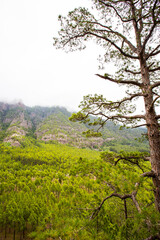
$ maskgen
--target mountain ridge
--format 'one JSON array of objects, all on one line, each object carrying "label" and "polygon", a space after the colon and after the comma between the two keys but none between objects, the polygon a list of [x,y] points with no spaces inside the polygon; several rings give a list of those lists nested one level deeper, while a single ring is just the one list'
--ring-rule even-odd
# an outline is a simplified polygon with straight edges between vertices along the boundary
[{"label": "mountain ridge", "polygon": [[[118,147],[122,146],[131,150],[134,147],[138,149],[139,145],[135,142],[134,144],[134,138],[139,138],[141,135],[141,133],[145,133],[145,129],[133,130],[129,129],[119,130],[119,126],[114,125],[112,122],[107,123],[102,132],[102,137],[95,138],[95,137],[88,138],[83,135],[82,132],[86,131],[90,128],[83,124],[78,123],[69,121],[69,117],[73,114],[63,107],[40,107],[42,106],[28,107],[21,103],[11,104],[0,102],[0,141],[6,144],[10,144],[12,146],[24,146],[27,144],[35,143],[37,141],[42,141],[46,143],[50,142],[55,143],[67,144],[76,147],[82,148],[105,149],[116,151]],[[147,150],[147,143],[143,144],[141,142],[141,146],[140,150]]]}]

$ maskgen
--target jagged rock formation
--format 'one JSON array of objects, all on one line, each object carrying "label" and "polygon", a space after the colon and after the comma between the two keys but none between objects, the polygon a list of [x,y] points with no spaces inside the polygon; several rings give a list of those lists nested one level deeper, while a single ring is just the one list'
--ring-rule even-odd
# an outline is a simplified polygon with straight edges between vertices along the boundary
[{"label": "jagged rock formation", "polygon": [[99,149],[105,146],[114,146],[113,142],[121,141],[121,144],[125,144],[129,145],[129,141],[132,141],[136,136],[140,137],[140,134],[145,130],[141,130],[140,132],[128,130],[118,131],[119,127],[116,126],[112,123],[108,123],[106,127],[103,130],[103,137],[95,138],[89,138],[85,137],[82,133],[88,129],[88,126],[78,123],[74,122],[70,122],[68,119],[72,114],[62,107],[28,107],[20,103],[16,104],[8,104],[0,102],[0,140],[13,146],[20,146],[27,142],[29,142],[36,139],[36,140],[46,142],[60,143],[78,147],[83,148],[87,147]]}]

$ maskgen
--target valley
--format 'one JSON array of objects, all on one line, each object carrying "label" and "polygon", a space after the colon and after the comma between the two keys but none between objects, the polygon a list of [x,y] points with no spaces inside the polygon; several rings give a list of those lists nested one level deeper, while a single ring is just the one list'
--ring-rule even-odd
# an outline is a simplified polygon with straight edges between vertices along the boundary
[{"label": "valley", "polygon": [[149,159],[148,146],[147,140],[135,140],[141,137],[141,134],[145,134],[145,129],[135,130],[127,129],[119,130],[119,127],[110,122],[102,129],[102,137],[89,138],[84,136],[83,132],[90,128],[89,126],[67,120],[71,114],[65,108],[59,107],[28,107],[21,104],[11,105],[0,102],[0,240],[90,240],[94,239],[99,240],[111,239],[116,240],[130,239],[135,240],[141,240],[150,236],[158,232],[159,215],[154,208],[154,204],[153,184],[150,178],[143,177],[144,173],[151,171]]}]

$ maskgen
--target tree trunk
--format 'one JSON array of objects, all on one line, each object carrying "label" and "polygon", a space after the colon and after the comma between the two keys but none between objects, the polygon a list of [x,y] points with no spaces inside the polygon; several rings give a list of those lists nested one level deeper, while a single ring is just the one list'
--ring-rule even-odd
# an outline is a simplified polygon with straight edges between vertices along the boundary
[{"label": "tree trunk", "polygon": [[16,237],[15,239],[16,235],[16,224],[14,222],[13,229],[13,240],[16,240]]},{"label": "tree trunk", "polygon": [[[148,136],[150,148],[151,164],[152,169],[157,177],[153,178],[153,183],[155,188],[154,190],[155,200],[155,204],[158,211],[160,212],[160,143],[159,130],[157,120],[156,122],[153,118],[151,125],[149,126],[148,127]],[[148,121],[147,122],[148,124]]]},{"label": "tree trunk", "polygon": [[25,229],[23,229],[23,240],[25,237]]},{"label": "tree trunk", "polygon": [[5,240],[7,237],[7,225],[5,225]]},{"label": "tree trunk", "polygon": [[126,221],[128,217],[127,206],[126,199],[124,199],[124,205],[125,217]]},{"label": "tree trunk", "polygon": [[153,95],[150,82],[149,77],[148,69],[144,61],[141,67],[142,78],[143,86],[143,92],[145,95],[144,100],[146,113],[145,118],[146,116],[147,131],[150,148],[151,164],[152,169],[156,176],[157,177],[153,178],[153,182],[155,189],[154,188],[155,202],[156,208],[160,213],[160,141],[159,126],[158,121],[156,117],[156,113],[154,108],[153,99]]}]

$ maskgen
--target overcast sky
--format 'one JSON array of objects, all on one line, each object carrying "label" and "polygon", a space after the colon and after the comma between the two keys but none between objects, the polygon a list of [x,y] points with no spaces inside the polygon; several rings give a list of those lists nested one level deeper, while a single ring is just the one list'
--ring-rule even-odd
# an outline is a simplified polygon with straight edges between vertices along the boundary
[{"label": "overcast sky", "polygon": [[[7,102],[22,101],[25,105],[32,106],[38,105],[45,106],[62,106],[66,107],[70,110],[78,110],[78,106],[84,95],[97,93],[102,94],[108,99],[114,99],[122,95],[122,89],[99,78],[95,74],[99,72],[97,59],[99,54],[100,49],[91,43],[88,45],[87,50],[70,53],[66,53],[61,50],[56,50],[53,46],[53,39],[57,34],[59,28],[58,17],[59,14],[66,15],[68,11],[80,6],[89,6],[89,0],[63,0],[59,1],[49,0],[0,0],[0,101],[9,101]],[[106,73],[113,67],[107,66]]]}]

